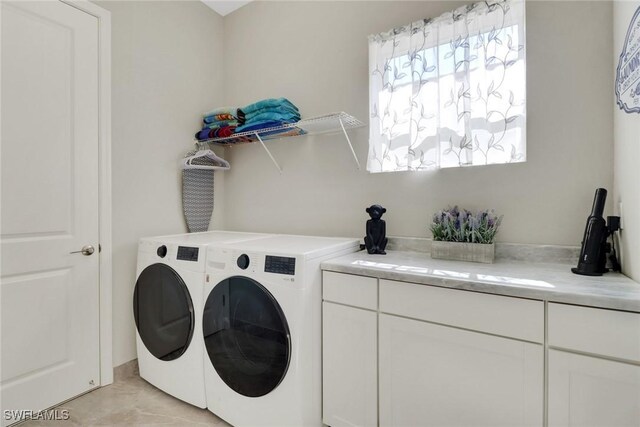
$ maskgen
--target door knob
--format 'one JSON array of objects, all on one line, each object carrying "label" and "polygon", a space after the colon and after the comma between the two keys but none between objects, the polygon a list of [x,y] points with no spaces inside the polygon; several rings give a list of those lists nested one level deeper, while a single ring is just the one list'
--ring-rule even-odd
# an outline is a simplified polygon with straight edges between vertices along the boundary
[{"label": "door knob", "polygon": [[86,256],[89,256],[93,254],[95,250],[93,246],[91,245],[84,245],[80,251],[76,251],[70,252],[70,254],[81,253]]}]

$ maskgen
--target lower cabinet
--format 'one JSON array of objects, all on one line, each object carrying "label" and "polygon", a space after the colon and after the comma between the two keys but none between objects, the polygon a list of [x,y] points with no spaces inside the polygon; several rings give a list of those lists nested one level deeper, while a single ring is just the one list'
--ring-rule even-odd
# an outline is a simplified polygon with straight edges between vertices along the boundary
[{"label": "lower cabinet", "polygon": [[535,344],[468,331],[380,313],[379,320],[379,410],[380,426],[543,426],[543,345]]},{"label": "lower cabinet", "polygon": [[[508,427],[536,426],[561,427],[640,427],[640,313],[635,313],[549,302],[545,311],[544,301],[485,294],[337,273],[323,272],[323,422],[331,427],[352,426],[417,427],[421,426]],[[547,349],[547,368],[545,373],[545,345]]]},{"label": "lower cabinet", "polygon": [[323,423],[334,427],[351,426],[377,426],[377,312],[327,302],[323,302]]},{"label": "lower cabinet", "polygon": [[549,350],[548,362],[549,366],[548,399],[548,425],[552,427],[579,426],[636,427],[640,426],[640,366],[555,350]]}]

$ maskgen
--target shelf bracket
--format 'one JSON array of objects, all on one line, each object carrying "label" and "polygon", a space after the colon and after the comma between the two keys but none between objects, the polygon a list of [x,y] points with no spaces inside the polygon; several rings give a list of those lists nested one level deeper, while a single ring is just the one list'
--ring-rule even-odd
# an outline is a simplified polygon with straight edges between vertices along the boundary
[{"label": "shelf bracket", "polygon": [[342,118],[338,117],[339,122],[345,137],[348,145],[350,149],[358,169],[359,171],[361,168],[360,163],[357,157],[349,137],[343,123]]},{"label": "shelf bracket", "polygon": [[282,173],[282,169],[277,162],[269,150],[264,143],[258,132],[254,132],[254,134],[274,164],[278,170],[281,175]]}]

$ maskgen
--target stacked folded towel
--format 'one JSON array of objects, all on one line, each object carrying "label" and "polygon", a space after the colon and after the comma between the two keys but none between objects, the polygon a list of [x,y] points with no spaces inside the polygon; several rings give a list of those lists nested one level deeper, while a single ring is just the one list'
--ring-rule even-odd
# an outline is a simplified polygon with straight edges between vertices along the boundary
[{"label": "stacked folded towel", "polygon": [[240,125],[236,128],[236,132],[241,132],[264,129],[275,127],[288,123],[294,123],[300,120],[300,114],[298,109],[295,105],[285,98],[279,98],[275,99],[267,99],[259,101],[237,110],[237,115]]},{"label": "stacked folded towel", "polygon": [[203,126],[201,130],[195,134],[196,139],[201,141],[213,138],[220,138],[232,136],[239,124],[239,122],[236,116],[237,108],[233,107],[221,107],[204,114],[203,119]]},{"label": "stacked folded towel", "polygon": [[[204,114],[202,129],[194,136],[200,141],[215,138],[223,138],[230,137],[239,132],[256,131],[280,126],[284,124],[298,122],[301,117],[298,108],[286,98],[279,98],[275,99],[265,99],[242,108],[226,107],[218,108]],[[278,134],[289,131],[289,128],[279,131],[267,132]]]}]

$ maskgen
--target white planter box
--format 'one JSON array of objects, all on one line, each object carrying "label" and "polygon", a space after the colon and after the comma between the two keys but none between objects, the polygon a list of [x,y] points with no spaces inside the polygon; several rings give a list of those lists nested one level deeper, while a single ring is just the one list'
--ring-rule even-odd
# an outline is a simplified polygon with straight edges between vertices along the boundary
[{"label": "white planter box", "polygon": [[489,244],[454,242],[438,241],[433,241],[431,245],[431,257],[435,259],[440,259],[466,261],[484,263],[493,263],[495,256],[495,243]]}]

